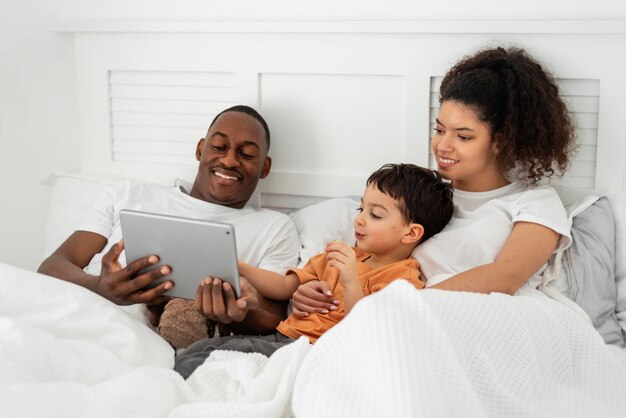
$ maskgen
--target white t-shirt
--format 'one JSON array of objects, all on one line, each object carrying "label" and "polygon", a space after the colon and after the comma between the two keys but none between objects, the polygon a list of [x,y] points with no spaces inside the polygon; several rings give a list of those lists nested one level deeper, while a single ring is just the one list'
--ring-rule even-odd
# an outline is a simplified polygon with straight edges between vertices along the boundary
[{"label": "white t-shirt", "polygon": [[[119,214],[120,209],[131,209],[164,214],[229,223],[234,225],[239,259],[255,266],[282,274],[288,269],[297,265],[301,244],[297,230],[291,219],[285,214],[265,209],[255,209],[247,206],[241,209],[235,209],[207,202],[190,196],[178,187],[164,186],[155,184],[124,181],[106,189],[92,207],[85,220],[75,229],[97,233],[107,238],[108,242],[102,252],[96,255],[84,270],[90,274],[99,274],[101,267],[101,258],[110,248],[122,238]],[[123,253],[119,261],[125,266],[126,261]]]},{"label": "white t-shirt", "polygon": [[[420,262],[420,269],[427,279],[427,286],[432,286],[454,275],[478,266],[494,262],[509,236],[515,223],[519,221],[534,223],[547,227],[562,235],[556,250],[567,248],[571,243],[570,224],[561,200],[553,188],[545,186],[528,186],[519,182],[514,182],[501,188],[485,192],[467,192],[458,190],[454,191],[455,210],[451,220],[444,230],[417,246],[412,255]],[[535,288],[541,284],[542,280],[541,276],[548,262],[527,281],[526,285]]]}]

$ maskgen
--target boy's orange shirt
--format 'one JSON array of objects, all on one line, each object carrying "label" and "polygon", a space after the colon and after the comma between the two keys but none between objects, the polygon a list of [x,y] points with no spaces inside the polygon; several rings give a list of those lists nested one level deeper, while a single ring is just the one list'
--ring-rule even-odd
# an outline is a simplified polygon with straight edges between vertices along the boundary
[{"label": "boy's orange shirt", "polygon": [[[292,315],[278,325],[277,330],[288,337],[295,338],[306,335],[312,344],[325,332],[345,317],[344,289],[339,280],[339,271],[335,268],[328,266],[325,252],[312,257],[302,269],[289,270],[286,274],[293,273],[297,275],[302,284],[313,280],[321,280],[328,283],[334,298],[340,301],[338,309],[327,314],[310,314],[305,318],[298,318]],[[417,261],[412,258],[405,259],[374,270],[373,270],[364,262],[371,254],[354,247],[357,258],[357,271],[362,289],[365,296],[377,292],[394,280],[400,278],[407,280],[420,290],[425,285],[419,278],[420,274]]]}]

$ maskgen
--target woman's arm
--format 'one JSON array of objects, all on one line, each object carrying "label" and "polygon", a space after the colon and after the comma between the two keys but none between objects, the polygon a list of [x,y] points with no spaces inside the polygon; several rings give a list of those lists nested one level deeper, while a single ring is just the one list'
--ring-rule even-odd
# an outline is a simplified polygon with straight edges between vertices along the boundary
[{"label": "woman's arm", "polygon": [[495,261],[491,263],[474,268],[458,274],[431,287],[445,290],[468,291],[482,293],[498,292],[512,295],[547,261],[556,248],[560,234],[547,227],[538,224],[525,222],[517,222],[514,226],[510,235]]},{"label": "woman's arm", "polygon": [[271,271],[258,268],[244,262],[238,261],[240,275],[244,277],[264,296],[276,300],[286,300],[290,298],[296,290],[300,284],[297,274],[292,273],[285,276]]}]

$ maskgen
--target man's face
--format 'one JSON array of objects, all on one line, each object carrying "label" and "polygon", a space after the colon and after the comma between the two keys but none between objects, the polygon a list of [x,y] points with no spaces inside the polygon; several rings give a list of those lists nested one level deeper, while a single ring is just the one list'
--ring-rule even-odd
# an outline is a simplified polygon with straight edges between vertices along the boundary
[{"label": "man's face", "polygon": [[243,113],[230,111],[222,114],[208,131],[206,137],[200,140],[197,146],[196,157],[199,162],[198,172],[190,194],[193,197],[213,203],[236,208],[242,208],[250,198],[253,193],[260,178],[265,178],[269,173],[271,165],[271,159],[267,156],[268,146],[263,126],[253,117]]}]

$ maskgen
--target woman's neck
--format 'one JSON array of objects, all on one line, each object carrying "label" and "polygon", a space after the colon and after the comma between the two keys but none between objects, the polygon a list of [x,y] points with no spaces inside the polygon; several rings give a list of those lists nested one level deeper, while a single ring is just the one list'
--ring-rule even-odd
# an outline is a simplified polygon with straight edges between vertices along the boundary
[{"label": "woman's neck", "polygon": [[479,181],[465,181],[453,180],[452,183],[453,188],[458,190],[470,192],[484,192],[498,189],[507,185],[511,183],[501,174],[495,176],[490,176],[486,179],[482,179]]}]

